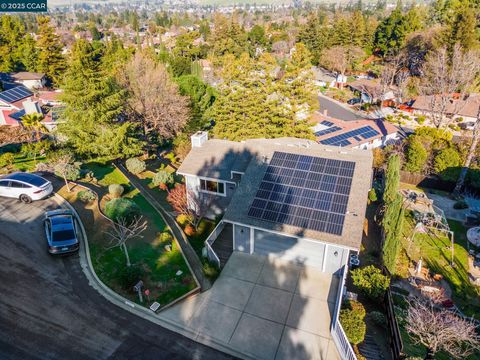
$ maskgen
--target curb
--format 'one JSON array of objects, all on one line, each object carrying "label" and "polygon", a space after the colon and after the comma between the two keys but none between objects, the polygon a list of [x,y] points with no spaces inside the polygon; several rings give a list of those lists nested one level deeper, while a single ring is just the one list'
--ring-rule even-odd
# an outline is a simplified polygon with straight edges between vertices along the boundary
[{"label": "curb", "polygon": [[[157,315],[150,310],[132,302],[116,293],[104,284],[98,277],[93,268],[90,255],[88,240],[85,229],[77,212],[73,206],[59,194],[54,193],[54,196],[60,206],[65,206],[71,210],[77,218],[83,239],[80,243],[80,248],[79,255],[81,268],[87,279],[90,286],[92,286],[100,295],[113,304],[137,316],[154,323],[162,327],[184,336],[204,345],[208,346],[232,356],[244,359],[256,359],[251,355],[239,352],[231,347],[212,338],[205,336],[181,326],[169,319],[162,316],[161,314]],[[171,306],[174,304],[167,304]]]}]

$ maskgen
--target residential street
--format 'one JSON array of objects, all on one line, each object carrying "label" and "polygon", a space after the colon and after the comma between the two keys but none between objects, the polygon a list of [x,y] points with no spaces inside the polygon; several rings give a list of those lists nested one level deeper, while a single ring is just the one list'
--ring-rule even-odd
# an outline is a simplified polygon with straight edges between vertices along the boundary
[{"label": "residential street", "polygon": [[136,316],[111,304],[89,286],[80,266],[78,255],[66,257],[52,257],[47,252],[42,220],[44,211],[59,207],[53,198],[30,204],[24,204],[12,199],[0,198],[0,290],[2,294],[0,301],[0,359],[225,359],[230,357]]},{"label": "residential street", "polygon": [[323,114],[326,109],[328,116],[342,120],[349,121],[354,121],[362,118],[358,116],[352,111],[347,108],[347,105],[343,106],[340,105],[335,101],[323,95],[319,95],[318,98],[320,107],[319,111]]}]

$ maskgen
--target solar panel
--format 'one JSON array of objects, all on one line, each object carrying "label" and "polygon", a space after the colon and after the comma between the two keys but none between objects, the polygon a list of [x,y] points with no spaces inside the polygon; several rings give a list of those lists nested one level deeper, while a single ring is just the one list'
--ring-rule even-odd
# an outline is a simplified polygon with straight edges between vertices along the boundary
[{"label": "solar panel", "polygon": [[315,132],[316,137],[317,136],[321,136],[335,132],[340,130],[343,129],[337,126],[335,126],[326,129]]},{"label": "solar panel", "polygon": [[329,121],[323,120],[325,121],[323,121],[320,123],[326,126],[330,126],[329,127],[334,125],[335,124]]},{"label": "solar panel", "polygon": [[23,86],[18,86],[2,92],[0,92],[0,100],[2,100],[8,103],[12,103],[33,95],[33,94],[30,90]]},{"label": "solar panel", "polygon": [[354,162],[301,155],[279,152],[275,152],[266,170],[262,181],[248,212],[249,217],[337,235],[342,234],[345,215],[347,207],[355,165]]},{"label": "solar panel", "polygon": [[336,146],[344,146],[351,145],[351,143],[348,139],[353,137],[356,141],[361,141],[361,137],[366,140],[373,137],[380,135],[378,131],[374,129],[370,126],[364,126],[364,127],[346,132],[347,133],[340,134],[326,139],[320,140],[321,145],[322,144]]}]

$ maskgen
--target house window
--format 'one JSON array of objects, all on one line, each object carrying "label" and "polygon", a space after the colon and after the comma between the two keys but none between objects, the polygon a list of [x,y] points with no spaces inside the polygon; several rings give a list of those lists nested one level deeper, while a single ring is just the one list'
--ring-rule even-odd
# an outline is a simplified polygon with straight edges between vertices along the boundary
[{"label": "house window", "polygon": [[215,193],[217,194],[224,195],[225,193],[225,188],[224,183],[210,180],[206,180],[202,179],[200,181],[200,187],[203,192]]},{"label": "house window", "polygon": [[241,180],[243,173],[239,172],[231,171],[231,179],[235,181],[235,182],[239,182]]}]

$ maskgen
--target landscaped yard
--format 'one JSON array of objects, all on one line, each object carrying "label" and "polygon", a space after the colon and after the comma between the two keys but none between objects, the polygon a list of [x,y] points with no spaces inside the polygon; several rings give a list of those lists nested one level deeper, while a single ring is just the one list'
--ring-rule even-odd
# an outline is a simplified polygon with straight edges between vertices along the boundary
[{"label": "landscaped yard", "polygon": [[[141,279],[144,284],[144,289],[150,289],[149,301],[142,305],[147,306],[154,301],[158,301],[161,305],[165,305],[195,288],[196,284],[181,253],[161,217],[156,211],[145,199],[114,166],[94,163],[84,165],[84,170],[92,171],[97,181],[90,182],[90,186],[96,190],[101,197],[108,198],[108,184],[121,184],[126,188],[126,192],[122,197],[130,199],[140,208],[141,214],[147,222],[147,230],[142,233],[143,237],[130,240],[127,245],[132,266],[126,270],[126,257],[119,247],[113,247],[105,233],[110,227],[110,222],[101,216],[95,202],[85,203],[77,199],[78,192],[85,189],[77,187],[69,194],[64,187],[59,193],[71,202],[79,212],[87,231],[92,262],[95,270],[100,279],[111,288],[125,297],[138,303],[138,297],[132,289],[135,282]],[[102,208],[106,200],[101,200]],[[167,244],[171,246],[171,250],[166,248]]]},{"label": "landscaped yard", "polygon": [[[173,213],[175,211],[167,200],[168,192],[153,184],[153,178],[158,170],[165,170],[173,175],[175,183],[170,187],[173,187],[177,184],[183,183],[183,178],[176,174],[176,168],[171,164],[169,164],[167,159],[154,160],[147,161],[147,170],[146,170],[136,176],[144,187],[150,190],[150,194],[158,201],[163,208],[169,212]],[[193,235],[186,234],[189,241],[199,258],[202,262],[205,275],[210,278],[213,279],[218,276],[218,272],[210,262],[203,256],[202,251],[205,245],[204,242],[215,227],[216,223],[207,219],[202,219],[197,229]],[[186,224],[178,224],[183,228],[184,228]]]},{"label": "landscaped yard", "polygon": [[451,258],[451,243],[447,236],[439,231],[432,234],[420,233],[416,233],[411,244],[407,243],[413,233],[414,223],[413,212],[406,212],[403,241],[403,247],[408,257],[401,257],[401,266],[407,266],[408,258],[413,261],[417,261],[422,257],[425,265],[431,272],[441,274],[449,284],[452,290],[453,299],[456,305],[468,316],[478,316],[480,312],[479,288],[470,283],[468,275],[468,255],[466,235],[466,230],[461,223],[454,221],[449,221],[450,228],[455,234],[454,243],[454,266],[450,266]]}]

